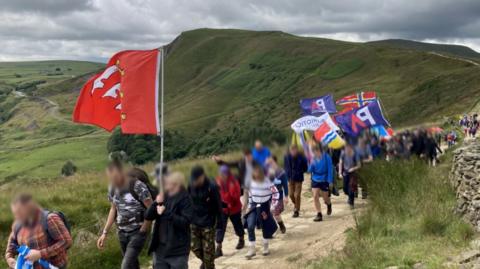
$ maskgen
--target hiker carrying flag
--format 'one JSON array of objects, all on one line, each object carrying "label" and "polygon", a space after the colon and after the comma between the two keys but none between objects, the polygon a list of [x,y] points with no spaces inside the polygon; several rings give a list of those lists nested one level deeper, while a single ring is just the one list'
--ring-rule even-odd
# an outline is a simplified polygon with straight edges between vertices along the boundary
[{"label": "hiker carrying flag", "polygon": [[153,253],[153,269],[175,268],[176,269],[187,269],[190,250],[191,236],[190,224],[193,217],[193,205],[188,193],[184,186],[185,182],[185,178],[183,174],[179,172],[173,172],[166,177],[164,183],[164,192],[159,194],[151,206],[146,212],[145,219],[151,221],[155,220],[151,242],[148,253]]},{"label": "hiker carrying flag", "polygon": [[34,269],[43,269],[42,265],[38,261],[42,259],[61,269],[66,268],[68,261],[67,250],[72,246],[72,238],[65,218],[63,214],[59,212],[50,212],[43,209],[34,201],[32,196],[28,194],[19,194],[12,200],[11,207],[15,220],[9,237],[5,255],[7,264],[11,268],[15,268],[16,264],[15,258],[19,253],[19,246],[29,247],[28,254],[22,258],[32,263]]}]

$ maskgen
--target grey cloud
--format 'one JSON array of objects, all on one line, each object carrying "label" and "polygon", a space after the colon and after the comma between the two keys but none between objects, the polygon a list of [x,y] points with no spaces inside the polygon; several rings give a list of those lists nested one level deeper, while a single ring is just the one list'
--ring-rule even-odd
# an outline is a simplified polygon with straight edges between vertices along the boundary
[{"label": "grey cloud", "polygon": [[6,12],[35,13],[41,13],[53,15],[69,13],[75,11],[81,11],[86,10],[93,9],[93,2],[90,0],[0,0],[0,11]]},{"label": "grey cloud", "polygon": [[[168,42],[183,31],[202,27],[221,28],[241,28],[255,30],[279,30],[301,35],[325,36],[357,41],[365,41],[381,38],[402,38],[440,42],[453,42],[480,48],[480,0],[424,0],[420,1],[390,0],[337,0],[232,0],[228,1],[214,0],[45,0],[0,0],[0,45],[3,49],[0,53],[0,59],[47,58],[56,58],[63,57],[85,59],[95,57],[107,57],[112,53],[122,49],[155,47]],[[16,49],[5,48],[11,46]]]}]

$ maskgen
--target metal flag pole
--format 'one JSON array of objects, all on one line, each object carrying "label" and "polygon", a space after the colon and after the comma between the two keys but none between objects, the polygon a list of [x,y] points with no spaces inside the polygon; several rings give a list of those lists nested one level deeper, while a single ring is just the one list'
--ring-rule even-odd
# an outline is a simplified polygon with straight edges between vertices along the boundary
[{"label": "metal flag pole", "polygon": [[160,49],[161,56],[160,71],[160,76],[161,82],[160,89],[160,100],[161,104],[160,111],[160,131],[159,135],[160,139],[160,165],[159,169],[160,169],[157,180],[158,181],[157,183],[159,191],[161,194],[163,191],[163,183],[164,161],[164,61],[165,55],[164,51],[164,47],[163,45]]}]

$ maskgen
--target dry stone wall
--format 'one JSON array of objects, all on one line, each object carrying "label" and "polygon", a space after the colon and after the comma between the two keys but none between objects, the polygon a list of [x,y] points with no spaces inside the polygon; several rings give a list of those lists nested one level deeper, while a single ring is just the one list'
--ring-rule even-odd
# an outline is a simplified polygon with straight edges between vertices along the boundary
[{"label": "dry stone wall", "polygon": [[453,165],[450,179],[456,191],[457,199],[457,204],[456,211],[465,217],[465,219],[474,225],[478,232],[480,229],[480,141],[474,140],[466,141],[462,147],[454,151]]}]

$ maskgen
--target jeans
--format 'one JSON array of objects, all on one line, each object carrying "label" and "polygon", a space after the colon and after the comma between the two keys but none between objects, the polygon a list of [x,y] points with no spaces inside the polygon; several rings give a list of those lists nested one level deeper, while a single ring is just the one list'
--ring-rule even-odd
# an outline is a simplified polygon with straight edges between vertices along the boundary
[{"label": "jeans", "polygon": [[221,243],[223,242],[229,218],[232,223],[235,231],[235,233],[239,238],[243,238],[245,233],[241,217],[241,212],[232,215],[228,215],[224,213],[222,215],[219,225],[217,225],[216,234],[216,241],[217,243]]},{"label": "jeans", "polygon": [[188,269],[188,261],[189,257],[188,255],[182,256],[164,257],[160,257],[156,255],[158,254],[154,254],[153,257],[153,269]]},{"label": "jeans", "polygon": [[354,205],[355,191],[355,186],[356,182],[355,177],[352,173],[345,173],[343,176],[343,190],[346,195],[348,195],[348,203],[353,206]]},{"label": "jeans", "polygon": [[141,233],[138,229],[137,231],[129,232],[119,231],[118,234],[121,248],[122,252],[123,258],[121,266],[121,269],[139,269],[140,267],[138,258],[143,248],[147,238],[147,233]]}]

